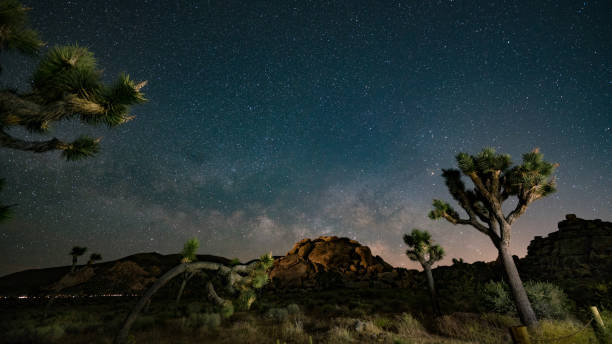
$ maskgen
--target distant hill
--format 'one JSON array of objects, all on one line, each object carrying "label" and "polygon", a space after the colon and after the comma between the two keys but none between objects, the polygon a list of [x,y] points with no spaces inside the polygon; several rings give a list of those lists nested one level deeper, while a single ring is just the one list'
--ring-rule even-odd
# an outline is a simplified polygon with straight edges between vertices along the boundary
[{"label": "distant hill", "polygon": [[[559,230],[545,238],[537,237],[530,243],[527,256],[522,259],[515,257],[522,279],[548,281],[562,286],[571,297],[579,302],[612,304],[612,223],[599,220],[583,220],[571,214],[558,224]],[[347,238],[329,236],[312,239],[302,239],[284,256],[275,258],[275,262],[270,274],[272,281],[268,288],[290,289],[295,288],[423,288],[425,282],[420,271],[393,267],[378,256],[372,256],[369,248]],[[0,278],[0,296],[41,295],[57,293],[77,295],[124,294],[140,294],[159,276],[180,262],[181,257],[177,254],[163,255],[154,252],[136,254],[116,260],[90,265],[79,265],[75,274],[69,274],[70,266],[21,271]],[[503,271],[497,262],[478,262],[470,264],[457,262],[451,266],[436,267],[433,272],[438,286],[442,290],[450,288],[447,292],[457,292],[465,287],[478,285],[489,280],[500,280],[503,276]],[[210,261],[230,265],[230,260],[223,257],[207,255],[197,255],[198,261]]]}]

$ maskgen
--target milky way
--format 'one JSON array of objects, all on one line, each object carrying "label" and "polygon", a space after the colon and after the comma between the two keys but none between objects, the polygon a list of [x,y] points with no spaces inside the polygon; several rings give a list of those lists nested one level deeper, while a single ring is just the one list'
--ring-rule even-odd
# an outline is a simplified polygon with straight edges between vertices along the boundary
[{"label": "milky way", "polygon": [[[249,259],[269,251],[281,256],[300,238],[324,235],[351,236],[396,266],[417,267],[405,257],[401,236],[414,228],[428,229],[449,254],[442,264],[454,257],[470,261],[495,259],[495,250],[486,237],[470,227],[459,227],[426,218],[433,198],[451,199],[440,175],[441,169],[455,166],[454,157],[460,151],[475,153],[489,145],[519,161],[521,154],[539,146],[547,161],[558,162],[558,193],[534,203],[513,228],[512,251],[522,257],[532,236],[550,233],[568,212],[583,218],[612,220],[612,65],[612,11],[608,1],[477,2],[473,1],[212,1],[22,0],[30,8],[31,24],[49,45],[78,43],[93,50],[108,82],[121,71],[149,82],[144,91],[150,102],[132,108],[135,120],[112,130],[68,122],[57,124],[52,134],[69,140],[83,133],[102,138],[102,151],[97,157],[77,162],[62,161],[57,153],[38,154],[0,149],[0,174],[8,183],[1,195],[3,205],[16,203],[14,220],[0,225],[0,275],[24,269],[70,264],[69,248],[80,244],[108,259],[149,251],[176,253],[187,239],[195,236],[201,240],[200,252]],[[37,60],[2,53],[0,85],[25,90]]]}]

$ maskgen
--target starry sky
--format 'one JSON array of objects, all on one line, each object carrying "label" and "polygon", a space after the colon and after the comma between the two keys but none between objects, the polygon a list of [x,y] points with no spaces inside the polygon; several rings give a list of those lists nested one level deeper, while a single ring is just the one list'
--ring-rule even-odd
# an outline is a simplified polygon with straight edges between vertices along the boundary
[{"label": "starry sky", "polygon": [[[137,119],[113,129],[63,121],[54,127],[52,135],[68,140],[84,134],[102,138],[101,154],[85,161],[65,162],[58,153],[36,154],[0,148],[0,174],[8,183],[0,196],[4,204],[16,203],[14,220],[0,225],[0,275],[26,269],[70,264],[70,247],[83,245],[109,260],[140,252],[177,253],[188,238],[196,237],[202,242],[199,252],[247,260],[270,251],[282,256],[301,238],[334,235],[354,238],[395,266],[418,267],[405,257],[402,236],[413,228],[427,229],[448,253],[442,264],[454,257],[470,261],[495,259],[496,253],[488,238],[472,228],[427,219],[433,198],[452,200],[440,175],[441,169],[455,167],[454,155],[462,151],[474,154],[489,145],[519,161],[521,154],[539,146],[547,161],[558,162],[558,192],[533,204],[513,228],[512,252],[522,257],[532,236],[551,233],[568,212],[587,219],[612,220],[612,7],[608,1],[367,1],[103,0],[21,0],[28,6],[31,25],[49,46],[76,43],[93,51],[108,82],[124,70],[137,80],[149,80],[144,90],[149,102],[131,109]],[[26,90],[37,60],[13,54],[0,54],[0,86]],[[15,135],[36,139],[33,135],[13,129]]]}]

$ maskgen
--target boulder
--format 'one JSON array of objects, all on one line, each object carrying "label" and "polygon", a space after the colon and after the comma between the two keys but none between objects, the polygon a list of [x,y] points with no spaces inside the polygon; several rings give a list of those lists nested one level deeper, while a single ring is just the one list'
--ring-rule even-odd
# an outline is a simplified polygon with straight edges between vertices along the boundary
[{"label": "boulder", "polygon": [[270,274],[273,286],[277,288],[298,288],[344,286],[361,286],[370,285],[370,280],[377,280],[379,275],[383,277],[381,282],[390,284],[394,282],[389,275],[381,275],[381,273],[393,271],[393,267],[378,256],[374,257],[368,247],[348,238],[340,238],[336,236],[324,236],[314,239],[304,239],[295,244],[293,248],[287,252],[286,256],[276,259]]}]

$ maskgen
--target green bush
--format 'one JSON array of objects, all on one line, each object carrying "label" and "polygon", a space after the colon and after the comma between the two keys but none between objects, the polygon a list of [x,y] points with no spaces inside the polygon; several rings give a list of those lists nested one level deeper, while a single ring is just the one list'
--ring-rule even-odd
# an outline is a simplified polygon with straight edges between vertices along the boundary
[{"label": "green bush", "polygon": [[234,307],[232,302],[228,300],[224,302],[224,303],[221,307],[220,311],[220,315],[225,319],[230,318],[234,313]]},{"label": "green bush", "polygon": [[288,310],[285,308],[270,308],[267,312],[265,316],[268,318],[273,319],[279,322],[286,321],[289,315]]},{"label": "green bush", "polygon": [[192,314],[186,319],[185,323],[185,327],[191,328],[210,329],[216,329],[220,326],[221,322],[221,316],[217,313],[202,313],[198,314]]},{"label": "green bush", "polygon": [[503,314],[512,314],[517,312],[511,295],[510,294],[508,286],[502,282],[497,282],[489,281],[484,286],[482,294],[482,299],[483,307],[488,311]]},{"label": "green bush", "polygon": [[200,313],[202,310],[202,304],[198,302],[192,302],[188,304],[187,304],[185,308],[186,315],[194,314],[196,313]]},{"label": "green bush", "polygon": [[295,315],[293,314],[297,314],[300,312],[300,308],[297,304],[293,303],[291,304],[289,304],[286,308],[288,312],[288,314]]},{"label": "green bush", "polygon": [[[566,318],[571,308],[571,304],[565,293],[557,286],[551,283],[543,282],[528,281],[524,285],[527,294],[535,313],[539,318],[552,319],[559,319]],[[508,285],[503,282],[493,282],[491,281],[485,284],[483,292],[483,305],[486,310],[502,314],[516,315],[517,311]]]}]

